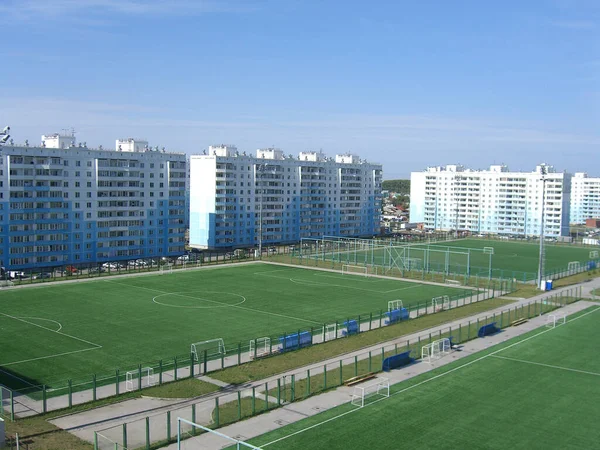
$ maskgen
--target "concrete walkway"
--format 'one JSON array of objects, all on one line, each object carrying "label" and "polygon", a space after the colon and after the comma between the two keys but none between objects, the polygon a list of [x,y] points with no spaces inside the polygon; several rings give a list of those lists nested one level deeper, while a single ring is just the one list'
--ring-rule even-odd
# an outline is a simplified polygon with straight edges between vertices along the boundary
[{"label": "concrete walkway", "polygon": [[[121,442],[122,434],[121,425],[127,422],[128,443],[131,448],[145,445],[146,416],[149,418],[153,441],[167,435],[166,412],[171,410],[171,437],[176,433],[176,421],[177,415],[190,420],[192,416],[192,405],[194,405],[195,422],[207,425],[212,422],[212,412],[215,406],[215,398],[219,397],[220,405],[236,401],[238,397],[237,391],[241,389],[241,397],[247,397],[255,389],[257,394],[264,390],[265,383],[269,383],[271,388],[276,386],[276,381],[283,376],[295,375],[297,381],[305,378],[308,369],[313,376],[322,372],[325,364],[339,364],[339,359],[346,359],[348,364],[356,357],[359,361],[368,358],[369,352],[380,352],[384,344],[387,350],[392,350],[395,345],[402,346],[408,341],[427,340],[430,332],[433,336],[441,332],[447,332],[449,327],[455,330],[468,324],[502,312],[520,305],[524,305],[570,290],[575,290],[576,286],[571,286],[537,296],[530,299],[523,299],[512,304],[469,317],[457,320],[416,333],[399,337],[395,339],[353,352],[270,377],[265,379],[240,386],[230,386],[221,391],[200,398],[168,401],[164,400],[138,399],[123,402],[80,413],[65,416],[51,421],[56,425],[88,441],[93,441],[94,431],[100,431],[117,442]],[[291,404],[264,415],[270,417],[274,414],[278,419],[279,426],[288,420],[284,418],[279,418],[278,414],[290,414],[298,419],[309,414],[304,405],[313,405],[307,408],[315,413],[348,401],[349,389],[341,388],[333,392],[312,397],[305,401]],[[395,383],[420,373],[415,368],[431,369],[428,364],[416,364],[405,369],[393,372]],[[533,320],[522,326],[508,329],[494,338],[509,337],[520,334],[536,327],[541,318]],[[492,338],[472,341],[465,348],[474,351],[485,342],[496,343]],[[576,311],[583,302],[579,302],[564,309],[564,311]],[[592,283],[586,283],[589,292],[596,284],[600,285],[600,278]],[[241,432],[232,434],[247,437],[248,432],[243,427]],[[238,424],[242,426],[258,418],[253,418]],[[259,435],[270,430],[260,428]],[[335,393],[341,393],[341,397],[328,396]]]}]

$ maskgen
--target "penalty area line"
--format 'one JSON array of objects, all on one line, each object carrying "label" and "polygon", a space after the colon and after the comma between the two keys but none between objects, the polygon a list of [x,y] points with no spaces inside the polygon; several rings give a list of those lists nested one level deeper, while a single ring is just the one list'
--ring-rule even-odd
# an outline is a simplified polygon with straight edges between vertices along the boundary
[{"label": "penalty area line", "polygon": [[78,350],[40,357],[34,358],[18,361],[6,363],[0,363],[0,366],[4,366],[3,367],[16,365],[29,362],[58,357],[72,354],[101,349],[101,345],[100,347],[96,347]]}]

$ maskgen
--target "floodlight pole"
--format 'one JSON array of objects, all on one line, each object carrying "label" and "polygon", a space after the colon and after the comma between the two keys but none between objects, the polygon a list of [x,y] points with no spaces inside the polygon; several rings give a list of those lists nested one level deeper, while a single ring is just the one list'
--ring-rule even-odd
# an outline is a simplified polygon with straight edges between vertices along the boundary
[{"label": "floodlight pole", "polygon": [[540,239],[539,250],[539,256],[538,271],[537,284],[539,289],[543,289],[544,266],[545,254],[544,243],[545,207],[545,185],[547,180],[546,177],[547,171],[545,166],[541,166],[542,193],[541,216],[541,227],[539,239]]}]

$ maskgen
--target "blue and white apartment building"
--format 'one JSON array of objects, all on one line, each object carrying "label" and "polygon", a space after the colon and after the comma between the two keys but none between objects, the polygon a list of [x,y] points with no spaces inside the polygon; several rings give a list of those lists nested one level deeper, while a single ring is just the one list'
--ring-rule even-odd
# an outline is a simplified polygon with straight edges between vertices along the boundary
[{"label": "blue and white apartment building", "polygon": [[190,247],[202,249],[238,248],[279,243],[294,243],[303,238],[320,238],[325,235],[355,237],[379,235],[381,200],[382,166],[362,160],[356,155],[349,154],[326,157],[322,152],[302,152],[296,157],[285,155],[281,150],[273,148],[257,150],[256,157],[240,153],[233,145],[210,146],[207,154],[190,156]]},{"label": "blue and white apartment building", "polygon": [[33,147],[28,145],[0,145],[0,259],[6,270],[39,270],[68,264],[79,265],[91,265],[104,262],[179,255],[184,252],[186,205],[186,156],[182,153],[173,153],[150,149],[147,142],[133,139],[117,140],[115,150],[89,148],[84,144],[77,145],[74,137],[55,134],[42,137],[42,145]]}]

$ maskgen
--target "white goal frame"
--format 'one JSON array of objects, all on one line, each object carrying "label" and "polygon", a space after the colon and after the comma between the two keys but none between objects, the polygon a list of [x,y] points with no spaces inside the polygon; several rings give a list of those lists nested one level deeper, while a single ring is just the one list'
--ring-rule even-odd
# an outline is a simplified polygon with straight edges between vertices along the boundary
[{"label": "white goal frame", "polygon": [[[341,271],[342,275],[347,274],[354,274],[363,276],[368,277],[369,275],[368,271],[368,267],[364,266],[352,265],[342,265],[342,269]],[[360,269],[360,272],[354,272],[347,270],[350,269]]]},{"label": "white goal frame", "polygon": [[324,341],[328,341],[337,339],[338,335],[338,324],[336,323],[331,323],[333,324],[329,324],[325,325],[325,332]]},{"label": "white goal frame", "polygon": [[440,296],[432,298],[432,308],[434,312],[436,312],[444,310],[449,310],[450,308],[450,300],[448,295],[442,295],[444,296]]},{"label": "white goal frame", "polygon": [[556,314],[551,314],[547,315],[546,322],[546,327],[549,328],[555,328],[556,326],[563,325],[566,323],[566,315],[563,313],[560,313]]},{"label": "white goal frame", "polygon": [[[141,378],[138,380],[139,373],[139,369],[126,372],[126,391],[129,392],[134,390],[138,388],[150,387],[154,385],[155,383],[154,371],[152,367],[143,367],[141,370]],[[138,379],[137,387],[134,384],[134,380]],[[144,380],[146,380],[146,386],[144,386]]]},{"label": "white goal frame", "polygon": [[388,312],[390,312],[394,310],[398,310],[403,308],[403,301],[399,299],[394,300],[388,301]]},{"label": "white goal frame", "polygon": [[572,261],[568,263],[568,269],[569,271],[574,270],[580,270],[581,266],[581,263],[578,261]]},{"label": "white goal frame", "polygon": [[187,425],[193,429],[199,429],[197,434],[200,435],[205,432],[223,439],[232,443],[231,447],[235,446],[237,450],[245,448],[255,450],[262,450],[261,448],[240,440],[231,437],[207,427],[201,425],[179,417],[177,419],[177,450],[182,450],[186,447],[181,443],[188,438],[193,439],[194,433],[187,433],[182,430],[182,425]]},{"label": "white goal frame", "polygon": [[599,251],[597,250],[592,250],[594,251],[590,251],[589,256],[590,259],[598,259],[599,257]]},{"label": "white goal frame", "polygon": [[172,274],[173,270],[173,268],[172,264],[167,264],[169,265],[161,265],[159,268],[159,274],[161,275],[168,274]]},{"label": "white goal frame", "polygon": [[355,386],[354,391],[352,395],[351,404],[360,408],[364,407],[365,403],[365,398],[375,396],[387,398],[390,396],[389,382],[389,378],[378,378],[376,382],[365,386]]},{"label": "white goal frame", "polygon": [[444,338],[432,342],[422,347],[421,357],[422,361],[430,364],[434,361],[440,359],[444,356],[448,355],[451,350],[451,344],[449,338]]},{"label": "white goal frame", "polygon": [[262,357],[271,353],[271,337],[262,337],[254,340],[249,340],[249,355],[250,359],[257,357]]},{"label": "white goal frame", "polygon": [[494,247],[483,247],[483,253],[486,254],[495,254],[495,250]]},{"label": "white goal frame", "polygon": [[[216,339],[208,340],[195,343],[192,343],[190,347],[190,354],[192,355],[195,362],[203,362],[204,350],[208,350],[210,348],[217,348],[217,353],[211,353],[206,356],[210,357],[216,355],[220,355],[224,356],[226,354],[224,341],[221,337]],[[217,344],[212,346],[211,344]]]}]

